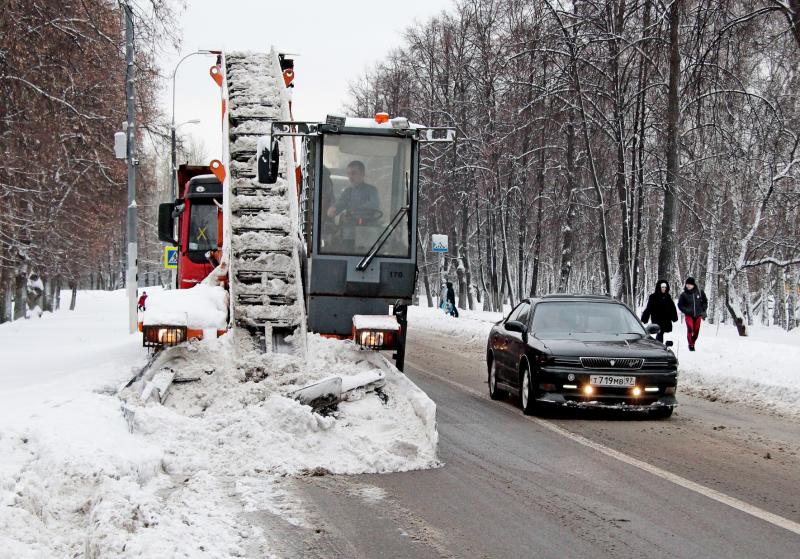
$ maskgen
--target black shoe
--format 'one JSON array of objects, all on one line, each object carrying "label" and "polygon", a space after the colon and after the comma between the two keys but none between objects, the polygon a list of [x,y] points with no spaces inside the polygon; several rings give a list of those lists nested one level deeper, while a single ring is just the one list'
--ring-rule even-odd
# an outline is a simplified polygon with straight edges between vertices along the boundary
[{"label": "black shoe", "polygon": [[695,347],[694,346],[690,346],[689,348],[689,352],[690,351],[694,352],[695,351]]}]

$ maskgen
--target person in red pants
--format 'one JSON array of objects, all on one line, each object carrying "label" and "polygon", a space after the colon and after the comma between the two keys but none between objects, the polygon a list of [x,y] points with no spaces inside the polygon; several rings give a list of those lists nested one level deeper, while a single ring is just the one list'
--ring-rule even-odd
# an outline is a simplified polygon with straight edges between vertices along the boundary
[{"label": "person in red pants", "polygon": [[685,282],[685,287],[678,300],[678,309],[684,314],[687,327],[687,338],[690,351],[695,351],[695,344],[697,340],[702,320],[706,317],[708,302],[707,298],[703,290],[697,287],[696,283],[693,277],[688,277]]},{"label": "person in red pants", "polygon": [[148,296],[146,292],[143,292],[143,293],[140,297],[137,304],[137,310],[141,311],[145,311],[146,309],[146,300]]}]

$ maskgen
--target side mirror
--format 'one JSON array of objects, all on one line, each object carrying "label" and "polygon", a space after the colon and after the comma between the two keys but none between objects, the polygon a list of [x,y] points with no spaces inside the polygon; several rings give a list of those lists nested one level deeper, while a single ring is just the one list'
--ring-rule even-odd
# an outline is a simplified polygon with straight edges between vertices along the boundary
[{"label": "side mirror", "polygon": [[523,323],[518,321],[513,320],[505,322],[505,330],[513,332],[526,333],[526,328]]},{"label": "side mirror", "polygon": [[175,203],[163,203],[159,205],[158,216],[158,239],[163,242],[169,243],[175,245],[177,242],[174,237],[174,222],[173,213],[175,209]]},{"label": "side mirror", "polygon": [[260,184],[273,184],[277,181],[280,156],[279,141],[271,136],[266,136],[260,137],[257,144],[257,179]]},{"label": "side mirror", "polygon": [[665,342],[665,346],[668,347],[672,347],[674,344],[675,343],[671,340],[669,340]]},{"label": "side mirror", "polygon": [[656,324],[648,324],[645,328],[646,332],[651,335],[655,335],[659,333],[660,332],[660,328],[661,327]]}]

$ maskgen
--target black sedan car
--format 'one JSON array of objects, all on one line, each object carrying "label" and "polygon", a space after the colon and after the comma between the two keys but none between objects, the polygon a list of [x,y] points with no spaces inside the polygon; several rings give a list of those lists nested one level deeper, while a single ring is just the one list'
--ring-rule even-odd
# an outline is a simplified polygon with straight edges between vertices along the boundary
[{"label": "black sedan car", "polygon": [[658,332],[655,324],[645,328],[627,306],[609,297],[593,296],[551,295],[540,298],[522,300],[505,319],[497,323],[490,332],[487,349],[488,382],[491,399],[502,399],[511,394],[517,395],[523,411],[528,415],[545,404],[577,407],[626,409],[650,412],[654,416],[669,417],[676,405],[677,360],[671,350],[650,336]]}]

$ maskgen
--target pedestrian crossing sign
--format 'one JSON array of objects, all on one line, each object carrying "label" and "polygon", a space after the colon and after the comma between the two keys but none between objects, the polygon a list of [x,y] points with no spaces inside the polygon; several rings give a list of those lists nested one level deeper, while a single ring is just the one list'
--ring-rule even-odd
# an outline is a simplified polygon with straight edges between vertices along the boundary
[{"label": "pedestrian crossing sign", "polygon": [[164,247],[164,268],[169,269],[176,269],[178,262],[178,247],[172,246]]}]

